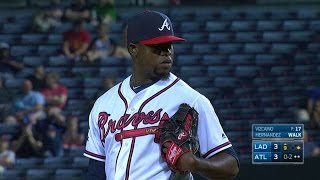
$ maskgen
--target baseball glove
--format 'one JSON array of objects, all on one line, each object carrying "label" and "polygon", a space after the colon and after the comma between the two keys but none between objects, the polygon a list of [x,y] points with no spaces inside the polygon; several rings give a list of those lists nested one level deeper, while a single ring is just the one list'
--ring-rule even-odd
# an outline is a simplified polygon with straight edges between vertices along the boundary
[{"label": "baseball glove", "polygon": [[175,172],[179,171],[176,166],[178,159],[184,154],[188,152],[192,152],[192,153],[196,154],[199,149],[199,144],[197,135],[198,119],[198,112],[193,108],[191,108],[188,104],[184,103],[179,106],[178,111],[170,118],[166,120],[162,124],[159,129],[160,135],[160,143],[162,148],[165,143],[170,143],[166,153],[161,150],[161,156],[167,163],[170,169]]}]

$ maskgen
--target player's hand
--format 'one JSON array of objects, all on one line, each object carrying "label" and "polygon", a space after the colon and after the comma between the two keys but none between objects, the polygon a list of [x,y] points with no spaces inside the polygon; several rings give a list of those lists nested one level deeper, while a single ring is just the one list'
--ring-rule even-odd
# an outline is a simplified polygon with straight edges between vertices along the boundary
[{"label": "player's hand", "polygon": [[[194,171],[196,165],[196,159],[197,157],[191,152],[187,152],[180,157],[177,162],[177,166],[176,166],[179,171],[190,171],[190,172]],[[163,144],[162,151],[166,154],[168,149],[170,145],[170,143],[168,142]]]}]

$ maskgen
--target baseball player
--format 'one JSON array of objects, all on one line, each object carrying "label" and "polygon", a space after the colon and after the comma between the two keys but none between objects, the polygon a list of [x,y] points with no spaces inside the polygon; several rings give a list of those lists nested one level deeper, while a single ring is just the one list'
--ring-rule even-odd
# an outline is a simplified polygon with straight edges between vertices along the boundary
[{"label": "baseball player", "polygon": [[[89,127],[88,138],[84,155],[90,158],[87,175],[87,179],[119,179],[123,180],[172,179],[174,173],[160,155],[166,153],[169,145],[159,146],[156,130],[160,123],[173,115],[177,110],[180,104],[184,103],[188,104],[198,112],[199,121],[197,128],[197,133],[200,147],[198,156],[190,152],[182,155],[178,160],[176,165],[179,172],[194,172],[211,179],[231,179],[235,177],[239,170],[238,158],[220,124],[217,116],[209,100],[180,79],[170,72],[173,61],[173,42],[185,40],[174,35],[173,27],[169,18],[163,13],[152,11],[146,11],[128,19],[127,30],[127,47],[133,61],[133,74],[112,88],[96,100],[89,116]],[[193,179],[191,174],[186,179]]]}]

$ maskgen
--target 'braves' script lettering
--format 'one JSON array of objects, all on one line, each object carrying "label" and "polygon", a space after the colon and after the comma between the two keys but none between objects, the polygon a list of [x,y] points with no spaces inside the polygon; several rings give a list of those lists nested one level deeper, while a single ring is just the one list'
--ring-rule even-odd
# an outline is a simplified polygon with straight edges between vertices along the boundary
[{"label": "'braves' script lettering", "polygon": [[[161,121],[169,118],[168,114],[165,112],[161,117],[161,113],[163,109],[159,109],[156,111],[151,111],[147,113],[143,112],[139,112],[132,114],[125,114],[118,119],[120,120],[117,120],[109,119],[110,116],[111,115],[105,112],[100,112],[98,116],[98,126],[100,130],[100,138],[103,145],[105,141],[105,139],[109,133],[115,133],[116,130],[123,130],[123,129],[131,124],[133,127],[138,128],[139,124],[142,123],[146,125],[149,124],[155,124],[159,122],[162,124]],[[107,127],[105,126],[107,123]]]}]

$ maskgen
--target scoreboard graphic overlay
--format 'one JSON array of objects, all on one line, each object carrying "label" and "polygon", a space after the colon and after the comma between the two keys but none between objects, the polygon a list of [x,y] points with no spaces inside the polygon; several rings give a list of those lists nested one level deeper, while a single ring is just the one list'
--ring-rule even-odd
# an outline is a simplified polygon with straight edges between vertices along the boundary
[{"label": "scoreboard graphic overlay", "polygon": [[304,125],[302,124],[252,124],[252,164],[304,164],[304,151],[303,153],[304,145],[303,135]]}]

